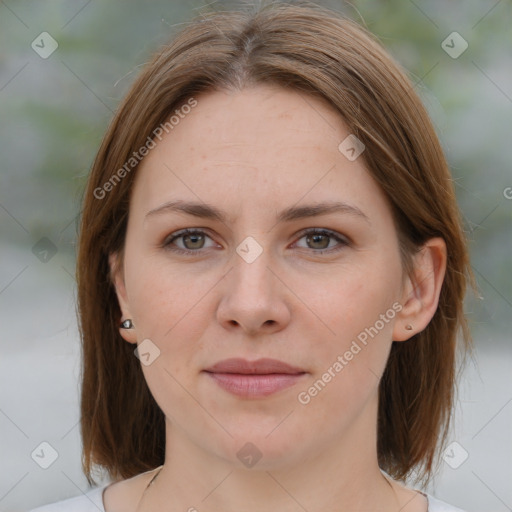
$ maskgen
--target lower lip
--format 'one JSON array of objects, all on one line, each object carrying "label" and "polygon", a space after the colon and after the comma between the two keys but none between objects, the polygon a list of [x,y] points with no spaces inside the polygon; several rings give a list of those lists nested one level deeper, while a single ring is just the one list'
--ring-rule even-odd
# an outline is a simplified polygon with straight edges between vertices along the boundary
[{"label": "lower lip", "polygon": [[226,373],[215,373],[207,372],[210,377],[223,389],[235,395],[242,397],[265,397],[284,389],[291,387],[304,377],[305,373],[295,374],[276,374],[254,375]]}]

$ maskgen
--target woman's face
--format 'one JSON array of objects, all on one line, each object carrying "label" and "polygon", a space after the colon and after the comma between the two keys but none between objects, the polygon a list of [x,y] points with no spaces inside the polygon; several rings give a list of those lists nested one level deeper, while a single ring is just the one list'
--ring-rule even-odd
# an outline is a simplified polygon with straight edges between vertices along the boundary
[{"label": "woman's face", "polygon": [[[138,343],[145,379],[167,418],[167,439],[230,463],[274,468],[334,449],[354,450],[374,443],[379,379],[384,369],[393,338],[404,336],[399,312],[406,297],[402,289],[402,270],[397,235],[387,200],[353,150],[349,140],[339,147],[349,134],[338,114],[318,99],[280,88],[260,86],[240,91],[209,92],[196,97],[197,105],[181,118],[145,158],[138,172],[131,200],[123,267],[115,280],[124,318],[132,318],[135,329],[123,333],[126,340]],[[209,372],[213,365],[235,357],[251,362],[270,357],[294,368],[229,365]]]}]

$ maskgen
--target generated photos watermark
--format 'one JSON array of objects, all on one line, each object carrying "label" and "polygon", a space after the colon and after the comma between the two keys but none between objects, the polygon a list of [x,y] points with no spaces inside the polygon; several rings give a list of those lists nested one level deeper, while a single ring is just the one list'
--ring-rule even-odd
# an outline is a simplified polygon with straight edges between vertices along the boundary
[{"label": "generated photos watermark", "polygon": [[152,135],[148,136],[145,144],[140,147],[138,151],[134,151],[129,159],[100,187],[95,188],[93,192],[94,197],[100,200],[105,198],[107,194],[113,190],[117,184],[141,162],[143,158],[147,156],[151,150],[156,147],[155,139],[162,140],[164,133],[170,133],[192,110],[198,103],[194,97],[190,97],[188,101],[179,108],[175,110],[173,115],[166,122],[161,124],[153,130]]},{"label": "generated photos watermark", "polygon": [[399,312],[404,308],[399,302],[395,302],[384,314],[380,314],[379,319],[371,326],[366,328],[357,335],[357,340],[353,340],[349,349],[345,351],[343,355],[338,355],[336,359],[322,375],[321,378],[317,379],[308,389],[298,393],[297,398],[300,404],[306,405],[324,389],[328,383],[340,373],[369,342],[369,338],[373,339],[396,315]]}]

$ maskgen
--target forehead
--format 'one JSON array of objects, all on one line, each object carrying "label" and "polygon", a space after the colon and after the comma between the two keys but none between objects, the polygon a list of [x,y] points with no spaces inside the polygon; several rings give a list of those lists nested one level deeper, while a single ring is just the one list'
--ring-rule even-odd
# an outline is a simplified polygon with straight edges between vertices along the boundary
[{"label": "forehead", "polygon": [[[284,152],[290,157],[303,158],[309,156],[316,156],[310,149],[321,149],[325,151],[330,145],[330,152],[336,154],[341,132],[346,132],[341,116],[324,101],[293,90],[266,85],[261,85],[240,91],[215,91],[202,94],[196,98],[197,105],[187,114],[183,115],[169,133],[164,136],[169,145],[173,144],[179,148],[179,153],[174,152],[173,158],[178,161],[182,157],[187,160],[193,157],[205,160],[211,157],[244,157],[250,151],[263,160],[271,151],[272,156]],[[159,143],[160,149],[153,153],[168,152]]]},{"label": "forehead", "polygon": [[178,122],[162,138],[144,159],[138,173],[133,201],[148,211],[170,200],[184,198],[198,201],[213,198],[220,206],[230,204],[238,210],[247,205],[258,208],[275,207],[275,203],[297,202],[307,195],[308,200],[342,199],[339,194],[357,198],[369,192],[377,195],[379,191],[366,169],[362,158],[351,161],[341,154],[338,146],[349,134],[340,115],[327,102],[296,91],[265,85],[239,91],[218,91],[205,93],[196,97],[196,106],[180,116]]}]

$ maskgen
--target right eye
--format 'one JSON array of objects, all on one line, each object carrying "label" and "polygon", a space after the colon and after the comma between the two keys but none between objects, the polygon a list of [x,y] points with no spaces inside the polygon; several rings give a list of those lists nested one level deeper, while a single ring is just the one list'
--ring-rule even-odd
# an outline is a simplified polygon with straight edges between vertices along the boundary
[{"label": "right eye", "polygon": [[[163,248],[177,253],[186,254],[192,254],[200,252],[200,250],[204,248],[206,238],[212,239],[206,234],[206,232],[200,229],[186,229],[173,233],[167,237],[162,245]],[[176,243],[178,241],[181,243]]]}]

